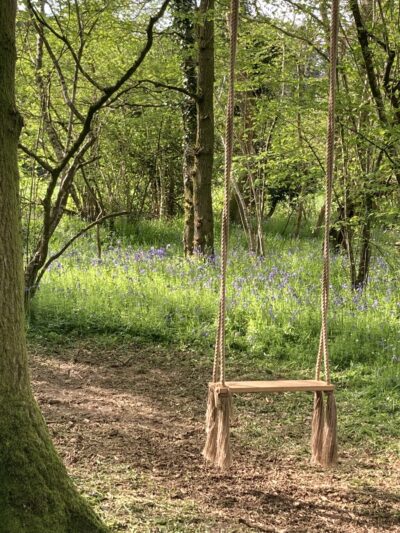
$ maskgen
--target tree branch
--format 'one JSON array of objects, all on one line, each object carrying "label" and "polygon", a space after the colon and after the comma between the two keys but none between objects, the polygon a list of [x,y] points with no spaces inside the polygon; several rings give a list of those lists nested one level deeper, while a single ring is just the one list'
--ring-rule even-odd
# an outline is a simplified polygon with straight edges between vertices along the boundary
[{"label": "tree branch", "polygon": [[200,98],[195,94],[188,91],[184,88],[155,81],[155,80],[148,79],[138,80],[138,85],[145,83],[151,84],[156,87],[161,88],[163,88],[181,93],[191,98],[196,101]]},{"label": "tree branch", "polygon": [[35,153],[26,147],[26,146],[19,142],[18,146],[25,154],[32,158],[41,166],[48,172],[52,174],[54,170],[48,163]]},{"label": "tree branch", "polygon": [[266,17],[259,21],[265,23],[271,27],[284,34],[290,37],[304,42],[314,49],[325,61],[329,62],[329,58],[327,54],[317,46],[309,39],[303,36],[281,27],[276,24]]},{"label": "tree branch", "polygon": [[44,274],[48,269],[50,265],[64,253],[77,239],[86,233],[92,228],[108,219],[131,214],[131,211],[121,211],[102,216],[103,217],[97,218],[97,219],[81,230],[76,234],[57,252],[50,257],[43,266],[37,278],[37,285],[39,284]]},{"label": "tree branch", "polygon": [[384,103],[377,79],[371,51],[369,45],[369,34],[364,24],[358,2],[358,0],[350,0],[350,8],[352,12],[357,31],[357,35],[364,61],[364,63],[370,88],[376,107],[379,118],[382,124],[387,125],[387,119],[384,107]]},{"label": "tree branch", "polygon": [[98,98],[88,109],[81,131],[77,138],[61,162],[54,170],[56,174],[60,175],[69,162],[79,149],[86,138],[90,131],[93,118],[98,111],[105,105],[109,98],[113,96],[136,71],[141,65],[152,46],[153,42],[153,31],[155,25],[164,14],[171,0],[165,0],[156,15],[150,18],[147,28],[147,40],[137,58],[131,66],[112,86],[103,89],[103,95]]},{"label": "tree branch", "polygon": [[[82,66],[81,62],[75,51],[73,47],[66,36],[56,31],[51,24],[46,21],[45,17],[40,14],[35,8],[32,4],[31,0],[26,0],[29,11],[34,15],[36,19],[40,24],[48,29],[56,38],[60,40],[65,44],[78,68],[83,76],[95,87],[102,92],[105,89],[93,79],[85,70]],[[53,14],[53,15],[57,22],[57,17]]]},{"label": "tree branch", "polygon": [[308,6],[306,6],[292,0],[283,0],[287,3],[296,9],[309,16],[313,19],[325,30],[327,29],[325,24],[324,21],[319,18],[312,10],[313,9]]},{"label": "tree branch", "polygon": [[346,124],[339,120],[338,123],[345,128],[358,136],[376,148],[385,155],[393,166],[396,166],[396,162],[391,155],[388,150],[390,148],[390,144],[385,145],[387,146],[382,146],[367,136],[357,129]]}]

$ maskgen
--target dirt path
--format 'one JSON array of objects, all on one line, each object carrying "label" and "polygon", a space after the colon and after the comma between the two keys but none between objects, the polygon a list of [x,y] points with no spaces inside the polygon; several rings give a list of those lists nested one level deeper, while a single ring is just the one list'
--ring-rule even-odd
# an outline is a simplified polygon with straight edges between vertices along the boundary
[{"label": "dirt path", "polygon": [[[32,348],[32,372],[35,392],[57,446],[69,470],[114,531],[145,532],[169,531],[228,532],[262,531],[277,532],[363,532],[400,531],[400,465],[390,456],[372,457],[363,451],[342,447],[340,466],[334,471],[326,472],[309,466],[307,451],[309,421],[298,417],[286,427],[285,420],[296,407],[296,402],[288,407],[284,400],[261,397],[238,400],[238,421],[233,429],[234,467],[228,475],[218,474],[205,466],[199,453],[203,442],[203,419],[205,404],[205,385],[209,371],[195,354],[138,346],[113,349],[85,342],[55,353],[54,349]],[[301,413],[310,411],[301,398],[298,405]]]}]

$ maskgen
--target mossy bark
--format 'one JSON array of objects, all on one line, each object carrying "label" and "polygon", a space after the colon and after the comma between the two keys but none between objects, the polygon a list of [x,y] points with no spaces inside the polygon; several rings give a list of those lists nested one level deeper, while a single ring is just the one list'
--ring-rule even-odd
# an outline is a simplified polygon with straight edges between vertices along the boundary
[{"label": "mossy bark", "polygon": [[76,490],[53,446],[44,421],[31,392],[27,360],[24,319],[22,249],[20,233],[17,154],[17,148],[22,122],[15,105],[15,30],[16,0],[1,0],[0,5],[0,533],[96,533],[107,531],[85,501]]},{"label": "mossy bark", "polygon": [[0,531],[10,533],[97,533],[106,531],[86,502],[77,492],[71,481],[52,444],[39,409],[33,400],[28,397],[23,399],[19,396],[12,398],[8,397],[0,407]]}]

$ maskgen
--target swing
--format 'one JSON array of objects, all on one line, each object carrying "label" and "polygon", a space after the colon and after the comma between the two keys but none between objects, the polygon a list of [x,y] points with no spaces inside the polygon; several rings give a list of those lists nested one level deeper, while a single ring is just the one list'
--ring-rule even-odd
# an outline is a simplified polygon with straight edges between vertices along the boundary
[{"label": "swing", "polygon": [[[329,237],[334,167],[334,139],[335,117],[336,74],[339,15],[339,0],[332,1],[329,60],[329,93],[326,148],[325,211],[321,305],[321,331],[314,380],[237,381],[225,381],[225,330],[227,261],[229,226],[229,207],[233,151],[234,85],[238,27],[239,0],[231,0],[229,23],[230,27],[230,43],[229,72],[224,171],[224,202],[222,215],[220,297],[212,380],[208,387],[208,397],[206,417],[206,442],[202,454],[208,462],[222,469],[230,468],[232,461],[230,446],[230,419],[233,393],[259,393],[310,392],[314,393],[314,404],[312,424],[311,453],[311,463],[326,466],[334,465],[337,460],[336,429],[336,408],[333,385],[330,378],[328,340],[329,269],[330,265],[329,250]],[[322,361],[324,364],[325,380],[321,379]],[[324,393],[326,397],[326,405],[324,409]]]}]

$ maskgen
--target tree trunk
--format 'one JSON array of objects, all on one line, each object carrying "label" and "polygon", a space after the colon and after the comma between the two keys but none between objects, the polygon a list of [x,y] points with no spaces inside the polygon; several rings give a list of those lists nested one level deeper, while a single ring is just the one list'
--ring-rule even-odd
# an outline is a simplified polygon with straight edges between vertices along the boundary
[{"label": "tree trunk", "polygon": [[16,0],[5,0],[0,3],[0,230],[0,482],[0,529],[8,533],[41,533],[46,532],[63,533],[102,532],[106,530],[74,488],[60,459],[54,449],[41,414],[31,392],[28,369],[25,336],[23,290],[22,245],[20,233],[17,156],[17,145],[22,122],[15,105],[15,30]]},{"label": "tree trunk", "polygon": [[176,205],[175,196],[175,186],[176,184],[174,175],[171,170],[168,175],[167,191],[166,204],[166,215],[168,219],[172,219],[175,214],[175,203]]},{"label": "tree trunk", "polygon": [[362,289],[366,286],[368,279],[371,255],[371,219],[372,205],[373,205],[371,196],[368,194],[365,201],[365,218],[363,224],[361,238],[361,246],[358,270],[356,281],[356,288]]},{"label": "tree trunk", "polygon": [[201,19],[198,25],[198,76],[197,93],[198,97],[197,104],[197,133],[195,157],[196,169],[193,190],[194,216],[194,249],[197,254],[212,255],[214,250],[212,195],[212,181],[214,146],[214,116],[213,103],[214,81],[214,0],[201,0],[199,9]]},{"label": "tree trunk", "polygon": [[[297,113],[297,124],[298,146],[300,161],[304,161],[303,156],[303,145],[302,122],[302,118],[300,110],[303,102],[303,91],[304,65],[297,63],[298,85],[297,91],[299,110]],[[294,237],[299,238],[304,211],[304,202],[305,190],[304,179],[305,165],[300,162],[301,182],[301,186],[300,193],[298,197],[298,201],[295,227],[294,232]]]},{"label": "tree trunk", "polygon": [[294,234],[294,238],[298,239],[300,235],[300,231],[303,218],[304,210],[303,198],[301,194],[297,208],[296,222],[294,231],[293,236]]},{"label": "tree trunk", "polygon": [[167,213],[167,184],[166,182],[168,178],[163,172],[163,168],[159,168],[159,209],[158,218],[161,220],[165,220],[168,218]]},{"label": "tree trunk", "polygon": [[274,214],[279,203],[277,198],[274,198],[271,203],[271,205],[268,212],[265,217],[266,221],[267,220],[271,219]]},{"label": "tree trunk", "polygon": [[[193,255],[194,239],[194,217],[193,194],[193,185],[195,173],[195,149],[197,129],[197,112],[195,99],[188,95],[185,95],[182,105],[183,141],[183,170],[184,224],[183,243],[185,256]],[[195,36],[194,31],[194,16],[196,4],[195,0],[175,0],[176,13],[174,22],[179,34],[179,41],[182,57],[181,65],[183,76],[183,84],[185,89],[191,94],[196,94],[197,90],[197,86],[196,63],[194,55]]]},{"label": "tree trunk", "polygon": [[313,231],[313,234],[318,234],[322,227],[323,227],[325,214],[325,203],[321,208],[318,215],[317,221],[315,227]]}]

